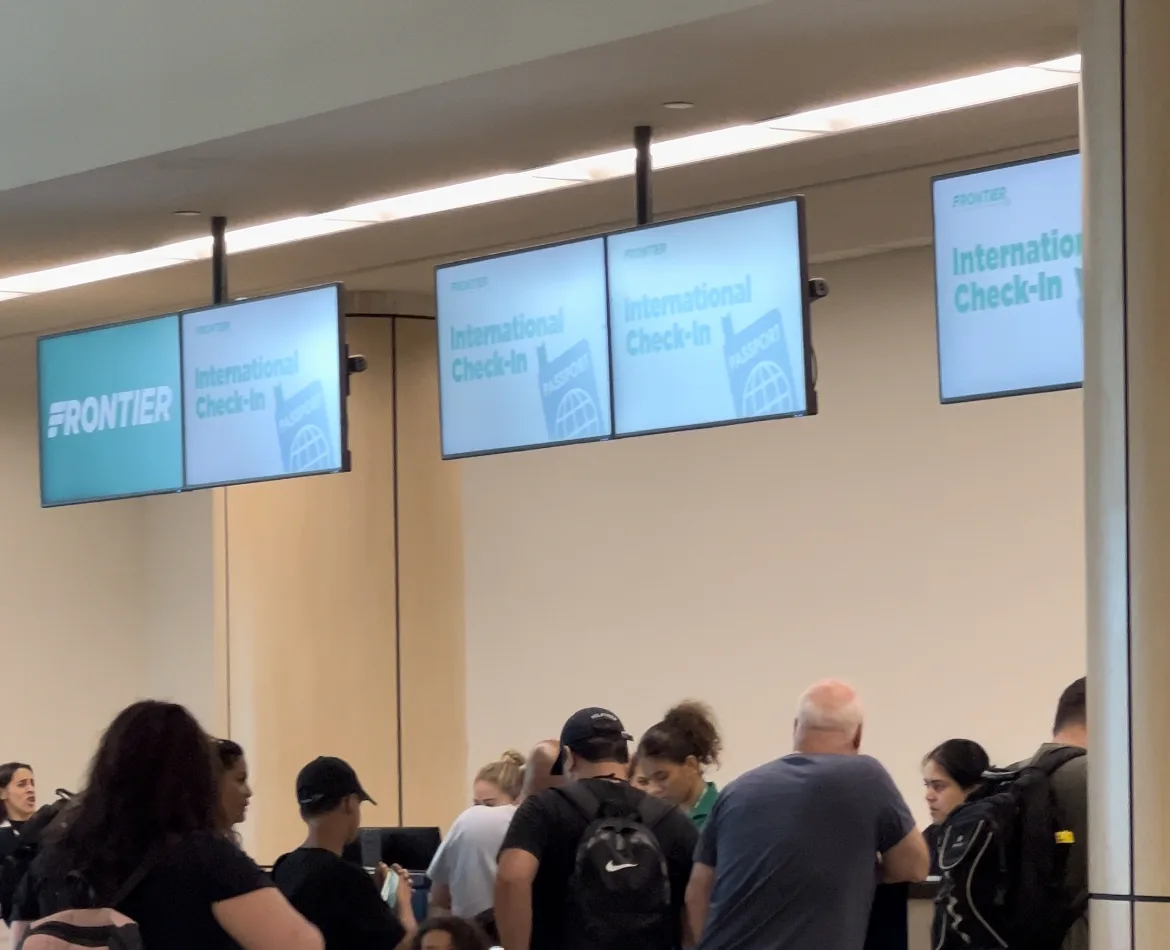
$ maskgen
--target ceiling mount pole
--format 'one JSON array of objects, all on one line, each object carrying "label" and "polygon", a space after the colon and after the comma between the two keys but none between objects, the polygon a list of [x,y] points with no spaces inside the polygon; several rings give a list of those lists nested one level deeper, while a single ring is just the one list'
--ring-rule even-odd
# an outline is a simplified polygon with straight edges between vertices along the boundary
[{"label": "ceiling mount pole", "polygon": [[636,158],[635,169],[635,200],[636,222],[638,226],[649,224],[652,220],[652,159],[651,155],[652,127],[647,125],[641,125],[634,128],[634,145]]},{"label": "ceiling mount pole", "polygon": [[211,254],[212,274],[212,303],[218,305],[227,302],[226,226],[228,220],[223,216],[213,216],[211,220],[212,250]]}]

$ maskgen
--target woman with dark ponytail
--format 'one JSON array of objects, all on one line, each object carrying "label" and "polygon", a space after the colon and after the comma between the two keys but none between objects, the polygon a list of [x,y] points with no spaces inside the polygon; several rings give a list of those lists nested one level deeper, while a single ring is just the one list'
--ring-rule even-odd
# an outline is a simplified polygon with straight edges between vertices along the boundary
[{"label": "woman with dark ponytail", "polygon": [[648,793],[678,806],[688,813],[700,830],[708,817],[718,795],[717,787],[706,779],[706,770],[718,766],[722,743],[711,709],[703,703],[685,700],[668,711],[663,721],[651,727],[643,736],[635,753],[638,771]]},{"label": "woman with dark ponytail", "polygon": [[931,874],[938,874],[938,848],[941,838],[941,827],[951,812],[964,803],[983,781],[983,775],[990,767],[989,757],[981,745],[971,740],[963,739],[950,739],[933,749],[923,760],[923,777],[926,790],[926,800],[933,824],[923,832],[931,853]]}]

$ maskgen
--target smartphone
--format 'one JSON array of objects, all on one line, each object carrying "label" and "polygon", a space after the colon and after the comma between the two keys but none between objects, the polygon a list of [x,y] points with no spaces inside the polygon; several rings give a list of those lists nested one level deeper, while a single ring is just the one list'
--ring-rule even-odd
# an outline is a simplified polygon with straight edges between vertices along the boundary
[{"label": "smartphone", "polygon": [[382,898],[390,908],[392,910],[396,909],[399,883],[399,877],[397,873],[392,870],[388,874],[381,891]]}]

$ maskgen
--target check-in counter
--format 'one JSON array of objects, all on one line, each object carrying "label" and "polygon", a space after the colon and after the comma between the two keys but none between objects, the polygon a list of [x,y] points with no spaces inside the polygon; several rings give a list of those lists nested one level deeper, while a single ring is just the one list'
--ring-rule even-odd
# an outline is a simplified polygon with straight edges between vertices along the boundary
[{"label": "check-in counter", "polygon": [[903,884],[880,885],[875,892],[864,950],[930,950],[934,899],[938,886],[938,881],[929,881],[922,884],[909,885]]},{"label": "check-in counter", "polygon": [[931,950],[931,925],[934,909],[934,898],[938,891],[939,883],[937,878],[932,878],[920,884],[912,884],[909,889],[908,912],[908,950]]}]

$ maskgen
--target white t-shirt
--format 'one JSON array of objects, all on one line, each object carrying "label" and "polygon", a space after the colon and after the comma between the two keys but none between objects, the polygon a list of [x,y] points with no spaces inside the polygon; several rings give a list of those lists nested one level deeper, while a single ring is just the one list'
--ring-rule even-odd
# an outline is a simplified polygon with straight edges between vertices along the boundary
[{"label": "white t-shirt", "polygon": [[448,886],[451,892],[452,902],[451,912],[457,917],[470,918],[493,907],[498,854],[516,807],[512,805],[490,807],[477,805],[467,809],[456,819],[437,852],[428,871],[428,876],[434,884]]}]

